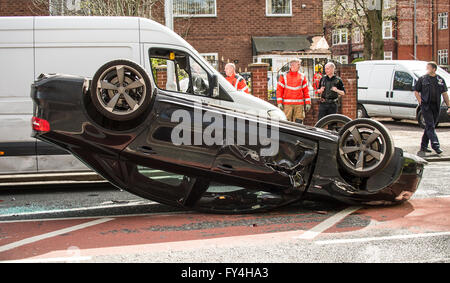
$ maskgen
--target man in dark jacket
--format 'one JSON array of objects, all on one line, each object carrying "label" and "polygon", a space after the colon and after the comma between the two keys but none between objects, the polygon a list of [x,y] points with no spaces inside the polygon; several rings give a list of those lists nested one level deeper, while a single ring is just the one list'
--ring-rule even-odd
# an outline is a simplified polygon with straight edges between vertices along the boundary
[{"label": "man in dark jacket", "polygon": [[439,140],[436,133],[435,128],[439,120],[439,116],[441,107],[441,96],[443,96],[446,105],[450,107],[449,97],[447,92],[448,90],[444,79],[436,74],[437,68],[437,64],[433,62],[427,63],[427,74],[419,78],[415,86],[415,95],[421,108],[422,113],[425,121],[425,128],[421,144],[421,153],[430,152],[432,151],[427,148],[431,140],[431,147],[437,154],[441,154],[443,152],[440,148]]},{"label": "man in dark jacket", "polygon": [[325,71],[326,75],[321,78],[320,85],[320,89],[316,92],[321,95],[321,98],[319,108],[319,120],[328,115],[336,114],[338,110],[338,101],[339,97],[345,95],[345,89],[341,78],[340,78],[335,75],[335,71],[336,67],[334,63],[330,62],[325,65]]}]

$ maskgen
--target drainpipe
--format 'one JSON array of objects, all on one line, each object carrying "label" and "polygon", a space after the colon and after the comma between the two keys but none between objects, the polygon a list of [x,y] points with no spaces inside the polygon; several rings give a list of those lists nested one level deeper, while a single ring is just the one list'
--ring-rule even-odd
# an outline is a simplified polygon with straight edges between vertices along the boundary
[{"label": "drainpipe", "polygon": [[418,42],[417,33],[417,23],[416,19],[417,13],[417,0],[414,0],[414,28],[413,26],[414,33],[413,31],[414,37],[414,60],[417,60],[417,40]]}]

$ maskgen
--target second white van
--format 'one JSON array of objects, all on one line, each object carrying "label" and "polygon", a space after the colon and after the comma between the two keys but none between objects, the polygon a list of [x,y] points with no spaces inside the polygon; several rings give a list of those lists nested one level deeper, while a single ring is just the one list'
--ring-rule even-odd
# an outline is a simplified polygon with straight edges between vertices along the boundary
[{"label": "second white van", "polygon": [[[426,74],[426,68],[427,62],[423,61],[403,60],[396,60],[388,61],[375,60],[373,61],[365,61],[356,63],[358,74],[358,117],[389,117],[395,120],[409,119],[418,121],[420,126],[424,125],[422,114],[413,90],[416,81],[422,76]],[[450,86],[450,74],[438,66],[437,74],[445,79],[447,86]],[[450,122],[450,118],[446,112],[447,106],[443,102],[441,114],[440,122]]]}]

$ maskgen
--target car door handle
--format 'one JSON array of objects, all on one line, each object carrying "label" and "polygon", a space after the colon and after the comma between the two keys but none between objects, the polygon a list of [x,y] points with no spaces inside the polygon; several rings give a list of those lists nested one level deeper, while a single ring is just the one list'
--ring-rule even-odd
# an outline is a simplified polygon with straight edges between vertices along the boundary
[{"label": "car door handle", "polygon": [[217,168],[224,172],[229,174],[233,172],[234,170],[234,169],[231,165],[225,164],[220,164],[222,165],[218,165]]},{"label": "car door handle", "polygon": [[395,92],[391,91],[391,98],[393,98],[394,93]]},{"label": "car door handle", "polygon": [[389,91],[386,91],[386,98],[389,98]]},{"label": "car door handle", "polygon": [[147,146],[141,146],[143,147],[139,147],[138,150],[138,151],[142,152],[146,154],[153,154],[151,155],[157,154],[156,151],[154,151],[151,147]]}]

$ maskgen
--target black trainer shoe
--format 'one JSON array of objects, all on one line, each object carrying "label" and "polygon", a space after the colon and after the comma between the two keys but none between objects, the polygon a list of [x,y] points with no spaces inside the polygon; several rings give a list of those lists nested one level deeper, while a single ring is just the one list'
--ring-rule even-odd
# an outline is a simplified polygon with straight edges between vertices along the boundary
[{"label": "black trainer shoe", "polygon": [[420,151],[428,153],[432,153],[432,151],[430,149],[426,148],[421,148]]},{"label": "black trainer shoe", "polygon": [[444,152],[439,148],[438,148],[434,150],[437,154],[441,154]]}]

